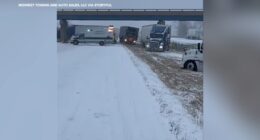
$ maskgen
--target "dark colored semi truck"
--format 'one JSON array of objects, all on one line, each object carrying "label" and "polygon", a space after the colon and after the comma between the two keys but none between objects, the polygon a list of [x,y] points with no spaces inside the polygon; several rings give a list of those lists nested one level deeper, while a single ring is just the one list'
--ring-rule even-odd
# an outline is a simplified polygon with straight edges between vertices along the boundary
[{"label": "dark colored semi truck", "polygon": [[136,43],[138,38],[139,28],[127,26],[121,26],[120,29],[119,38],[121,43],[131,44],[135,44]]},{"label": "dark colored semi truck", "polygon": [[148,52],[149,51],[168,51],[170,46],[171,30],[171,26],[167,25],[153,24],[152,25],[148,25],[142,26],[141,33],[141,40],[140,40],[142,44]]}]

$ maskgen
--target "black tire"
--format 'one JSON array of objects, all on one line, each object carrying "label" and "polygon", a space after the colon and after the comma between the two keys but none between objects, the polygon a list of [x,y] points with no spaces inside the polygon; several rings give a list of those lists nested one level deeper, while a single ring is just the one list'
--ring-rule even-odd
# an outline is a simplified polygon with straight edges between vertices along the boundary
[{"label": "black tire", "polygon": [[166,51],[169,51],[170,50],[170,46],[168,44]]},{"label": "black tire", "polygon": [[159,49],[155,51],[160,52],[165,52],[166,51],[164,47],[162,48],[164,49],[159,50]]},{"label": "black tire", "polygon": [[79,44],[79,41],[78,40],[74,40],[72,43],[72,44],[77,45]]},{"label": "black tire", "polygon": [[104,41],[100,41],[99,44],[100,46],[104,46],[105,42]]},{"label": "black tire", "polygon": [[115,40],[114,39],[113,44],[116,44],[118,42]]},{"label": "black tire", "polygon": [[120,38],[120,43],[124,43],[123,38]]},{"label": "black tire", "polygon": [[185,61],[184,68],[186,69],[194,71],[197,71],[197,66],[195,62],[195,61],[190,60],[186,62]]},{"label": "black tire", "polygon": [[146,48],[145,44],[146,43],[142,42],[142,47],[145,48]]},{"label": "black tire", "polygon": [[163,50],[162,48],[161,52],[165,52],[167,50],[166,46],[163,46]]}]

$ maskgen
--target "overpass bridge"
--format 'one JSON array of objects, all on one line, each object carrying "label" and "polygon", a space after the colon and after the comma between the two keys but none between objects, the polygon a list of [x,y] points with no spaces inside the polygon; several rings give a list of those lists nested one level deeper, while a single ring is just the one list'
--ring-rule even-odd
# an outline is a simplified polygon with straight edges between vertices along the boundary
[{"label": "overpass bridge", "polygon": [[59,9],[57,12],[57,20],[60,20],[61,28],[60,33],[61,39],[63,42],[67,39],[66,35],[67,27],[68,25],[67,20],[122,20],[151,21],[165,20],[176,21],[203,21],[203,9],[82,9]]},{"label": "overpass bridge", "polygon": [[67,10],[62,9],[57,11],[57,19],[60,20],[166,20],[187,21],[203,21],[203,10],[201,9],[91,9],[77,10],[75,9]]}]

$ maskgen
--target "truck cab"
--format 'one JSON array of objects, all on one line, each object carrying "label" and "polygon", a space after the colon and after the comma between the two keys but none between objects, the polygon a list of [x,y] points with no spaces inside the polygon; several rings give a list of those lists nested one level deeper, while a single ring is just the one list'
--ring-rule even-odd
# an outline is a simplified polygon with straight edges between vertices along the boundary
[{"label": "truck cab", "polygon": [[149,35],[147,39],[148,39],[148,42],[145,47],[147,49],[145,50],[156,51],[168,51],[169,49],[170,44],[171,30],[170,26],[165,25],[161,25],[157,24],[155,26],[154,24]]},{"label": "truck cab", "polygon": [[119,38],[121,43],[132,44],[136,44],[138,38],[139,28],[127,26],[121,26],[120,29]]},{"label": "truck cab", "polygon": [[186,69],[194,71],[203,71],[203,43],[198,43],[196,48],[185,50],[182,60],[182,65],[184,69]]}]

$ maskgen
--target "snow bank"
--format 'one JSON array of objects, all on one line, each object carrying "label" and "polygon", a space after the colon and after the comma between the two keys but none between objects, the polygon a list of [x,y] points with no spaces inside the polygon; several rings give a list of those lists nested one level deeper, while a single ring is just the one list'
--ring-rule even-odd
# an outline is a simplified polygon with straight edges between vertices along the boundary
[{"label": "snow bank", "polygon": [[164,118],[165,117],[168,120],[169,124],[169,131],[175,136],[177,140],[201,140],[203,139],[202,132],[202,128],[196,124],[192,117],[188,114],[186,110],[182,105],[182,104],[178,98],[178,97],[173,94],[171,90],[166,87],[159,79],[157,75],[153,72],[152,71],[148,65],[143,62],[132,53],[133,52],[128,51],[129,55],[130,55],[133,62],[139,71],[144,80],[146,85],[150,91],[150,92],[154,97],[160,107],[160,112]]},{"label": "snow bank", "polygon": [[167,58],[175,60],[181,61],[183,57],[183,53],[177,52],[162,52],[164,53],[158,52],[153,52],[154,54]]},{"label": "snow bank", "polygon": [[191,45],[195,44],[202,43],[202,40],[194,40],[183,38],[171,38],[171,43],[175,43],[185,45]]}]

